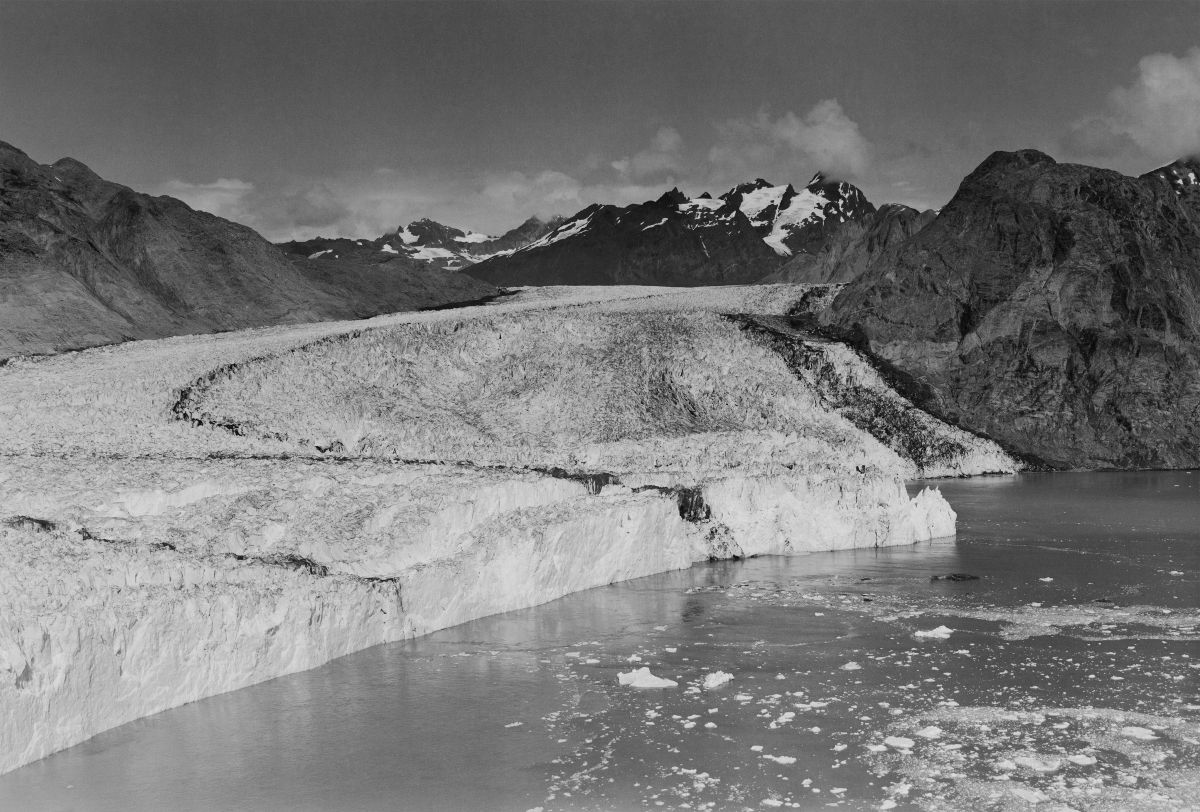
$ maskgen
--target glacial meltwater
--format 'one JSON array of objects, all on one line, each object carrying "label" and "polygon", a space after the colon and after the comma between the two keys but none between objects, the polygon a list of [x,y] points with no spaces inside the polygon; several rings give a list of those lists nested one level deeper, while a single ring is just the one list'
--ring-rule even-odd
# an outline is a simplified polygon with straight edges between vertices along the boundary
[{"label": "glacial meltwater", "polygon": [[[580,593],[533,609],[487,618],[409,642],[376,647],[316,669],[192,704],[118,728],[0,778],[0,810],[350,810],[903,809],[1198,809],[1200,801],[1200,473],[1150,473],[1040,474],[939,482],[960,517],[958,539],[906,547],[715,563]],[[619,684],[618,675],[644,668],[676,687],[640,688]]]}]

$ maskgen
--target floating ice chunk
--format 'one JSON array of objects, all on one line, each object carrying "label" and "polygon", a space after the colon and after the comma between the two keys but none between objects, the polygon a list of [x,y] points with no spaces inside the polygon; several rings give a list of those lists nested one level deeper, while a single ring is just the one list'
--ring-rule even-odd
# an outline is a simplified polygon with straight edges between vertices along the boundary
[{"label": "floating ice chunk", "polygon": [[952,634],[955,631],[943,625],[929,630],[919,630],[914,633],[913,637],[935,639],[948,639]]},{"label": "floating ice chunk", "polygon": [[710,721],[705,723],[705,728],[710,729],[714,729],[718,726],[717,725],[716,723]]},{"label": "floating ice chunk", "polygon": [[648,667],[644,667],[625,673],[618,673],[618,684],[638,688],[662,688],[675,687],[679,684],[675,681],[655,676],[651,673]]},{"label": "floating ice chunk", "polygon": [[766,798],[760,802],[762,806],[771,807],[780,807],[783,805],[783,801],[777,799],[771,798]]},{"label": "floating ice chunk", "polygon": [[385,243],[381,248],[381,252],[393,254],[399,254],[399,251],[390,244]]},{"label": "floating ice chunk", "polygon": [[1084,754],[1075,754],[1067,757],[1067,760],[1075,764],[1083,766],[1089,766],[1097,763],[1097,758]]},{"label": "floating ice chunk", "polygon": [[887,749],[886,745],[875,744],[865,745],[868,751],[877,753],[886,751]]},{"label": "floating ice chunk", "polygon": [[717,671],[706,675],[703,681],[703,687],[708,690],[716,689],[728,683],[733,679],[733,675],[729,673],[721,671]]},{"label": "floating ice chunk", "polygon": [[764,749],[762,745],[754,745],[750,747],[750,749],[755,752],[760,752]]},{"label": "floating ice chunk", "polygon": [[1061,761],[1055,758],[1045,759],[1029,756],[1015,757],[1013,760],[1016,765],[1032,770],[1039,773],[1048,773],[1057,772],[1061,767]]},{"label": "floating ice chunk", "polygon": [[506,728],[514,728],[522,726],[524,722],[516,721],[518,722],[513,722],[505,725]]},{"label": "floating ice chunk", "polygon": [[1039,578],[1039,581],[1048,583],[1054,581],[1054,577],[1041,577],[1043,578]]},{"label": "floating ice chunk", "polygon": [[940,737],[943,731],[937,726],[930,725],[916,732],[915,735],[923,738],[932,739],[936,739]]},{"label": "floating ice chunk", "polygon": [[1121,729],[1121,734],[1127,737],[1142,740],[1157,740],[1159,737],[1151,730],[1143,727],[1133,726],[1126,726]]},{"label": "floating ice chunk", "polygon": [[860,670],[861,666],[856,662],[851,661],[846,663],[840,667],[841,670],[850,671]]},{"label": "floating ice chunk", "polygon": [[1036,804],[1050,799],[1045,793],[1037,789],[1023,786],[1011,786],[1010,789],[1012,793],[1023,800]]},{"label": "floating ice chunk", "polygon": [[764,754],[763,758],[777,763],[783,765],[790,765],[795,763],[797,759],[795,757],[787,756],[779,756]]},{"label": "floating ice chunk", "polygon": [[915,744],[914,740],[906,737],[893,736],[885,738],[884,744],[895,749],[905,750],[913,748]]},{"label": "floating ice chunk", "polygon": [[1176,576],[1180,576],[1184,575],[1184,572],[1180,571],[1172,570],[1173,571],[1169,571],[1169,575]]}]

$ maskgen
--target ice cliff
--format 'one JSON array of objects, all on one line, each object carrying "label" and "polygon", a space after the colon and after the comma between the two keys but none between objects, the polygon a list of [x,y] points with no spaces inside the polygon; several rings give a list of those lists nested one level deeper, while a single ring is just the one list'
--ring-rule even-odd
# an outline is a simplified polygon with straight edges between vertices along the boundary
[{"label": "ice cliff", "polygon": [[[836,411],[773,350],[756,343],[722,313],[781,313],[803,290],[779,288],[675,292],[641,289],[525,292],[504,305],[445,313],[409,314],[355,324],[310,326],[130,344],[0,367],[0,529],[0,715],[0,771],[12,769],[117,725],[192,700],[310,667],[367,646],[421,634],[488,614],[535,605],[574,591],[724,557],[910,543],[954,533],[954,513],[934,489],[910,498],[904,483],[914,464]],[[986,459],[998,470],[1011,465],[998,450]],[[957,471],[979,462],[965,454]]]}]

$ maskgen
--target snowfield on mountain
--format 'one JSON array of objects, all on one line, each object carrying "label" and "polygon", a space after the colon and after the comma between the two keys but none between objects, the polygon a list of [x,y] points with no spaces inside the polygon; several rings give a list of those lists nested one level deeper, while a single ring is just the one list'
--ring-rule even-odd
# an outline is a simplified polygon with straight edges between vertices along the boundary
[{"label": "snowfield on mountain", "polygon": [[570,592],[718,558],[913,543],[954,533],[954,512],[934,488],[910,497],[904,482],[916,476],[1012,471],[1016,465],[998,447],[921,415],[886,387],[868,363],[846,348],[803,335],[783,316],[814,291],[801,285],[691,289],[615,287],[527,289],[489,306],[136,342],[50,357],[12,359],[0,367],[0,549],[10,563],[0,575],[0,755],[0,771],[9,770],[122,723],[192,700],[314,666],[355,650],[553,599]]}]

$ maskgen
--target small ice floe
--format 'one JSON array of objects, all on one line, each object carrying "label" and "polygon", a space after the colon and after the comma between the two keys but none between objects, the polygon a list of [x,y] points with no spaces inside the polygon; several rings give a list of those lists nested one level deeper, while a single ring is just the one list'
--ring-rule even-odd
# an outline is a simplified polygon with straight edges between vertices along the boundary
[{"label": "small ice floe", "polygon": [[1026,756],[1013,758],[1013,761],[1017,766],[1024,767],[1038,773],[1050,773],[1057,772],[1061,767],[1061,760],[1054,758],[1049,758],[1045,759],[1036,757]]},{"label": "small ice floe", "polygon": [[1084,766],[1090,766],[1096,764],[1097,760],[1095,757],[1084,754],[1075,754],[1067,757],[1067,760],[1077,765]]},{"label": "small ice floe", "polygon": [[790,765],[795,763],[797,759],[795,757],[787,756],[779,756],[764,754],[763,758],[782,765]]},{"label": "small ice floe", "polygon": [[952,634],[955,631],[943,625],[930,630],[919,630],[914,632],[913,636],[918,638],[937,639],[948,639]]},{"label": "small ice floe", "polygon": [[505,728],[515,728],[523,726],[523,722],[519,721],[505,724]]},{"label": "small ice floe", "polygon": [[1008,788],[1017,797],[1030,803],[1037,804],[1049,800],[1049,796],[1045,793],[1035,788],[1020,786],[1012,786]]},{"label": "small ice floe", "polygon": [[938,739],[942,734],[942,730],[936,726],[931,725],[916,731],[915,735],[927,739]]},{"label": "small ice floe", "polygon": [[1126,726],[1121,729],[1121,735],[1131,738],[1141,740],[1156,740],[1160,737],[1153,731],[1144,727],[1132,726]]},{"label": "small ice floe", "polygon": [[661,688],[676,687],[678,682],[653,675],[648,667],[644,667],[625,673],[618,673],[618,684],[637,688]]},{"label": "small ice floe", "polygon": [[774,808],[783,806],[783,801],[773,798],[765,798],[759,803],[763,806]]},{"label": "small ice floe", "polygon": [[1053,577],[1041,577],[1043,578],[1039,578],[1039,581],[1047,583],[1055,581]]},{"label": "small ice floe", "polygon": [[860,670],[861,666],[856,662],[851,661],[846,663],[839,668],[842,670],[847,671],[851,671]]},{"label": "small ice floe", "polygon": [[1171,570],[1168,574],[1174,576],[1180,576],[1184,575],[1184,572],[1175,570]]},{"label": "small ice floe", "polygon": [[721,671],[716,671],[706,675],[703,680],[703,687],[707,690],[712,690],[720,687],[728,683],[733,679],[733,675],[729,673]]},{"label": "small ice floe", "polygon": [[749,748],[754,752],[760,752],[764,749],[762,745],[754,745]]},{"label": "small ice floe", "polygon": [[884,739],[884,744],[898,750],[909,750],[913,748],[915,744],[914,740],[906,737],[892,736]]}]

